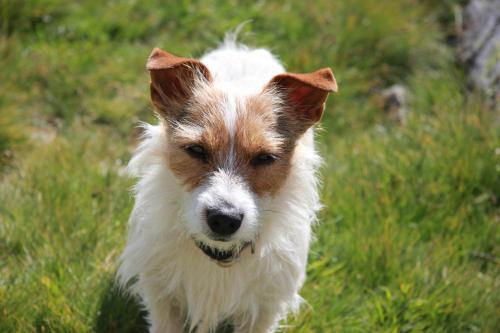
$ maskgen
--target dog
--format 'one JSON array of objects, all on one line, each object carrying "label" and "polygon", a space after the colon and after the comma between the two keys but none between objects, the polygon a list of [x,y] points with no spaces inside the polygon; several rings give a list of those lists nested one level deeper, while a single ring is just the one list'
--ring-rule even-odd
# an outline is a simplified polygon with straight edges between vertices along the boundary
[{"label": "dog", "polygon": [[128,167],[129,173],[138,180],[134,188],[135,203],[130,217],[128,241],[121,257],[118,275],[120,283],[141,298],[149,314],[150,332],[214,332],[221,323],[230,322],[235,332],[274,332],[283,318],[297,309],[302,300],[298,293],[304,281],[312,226],[320,207],[317,170],[322,160],[314,147],[313,128],[322,116],[329,92],[337,92],[337,83],[330,68],[300,74],[288,73],[274,55],[266,49],[248,47],[234,41],[226,41],[199,59],[179,57],[155,48],[147,61],[151,98],[159,125],[144,124],[144,136]]}]

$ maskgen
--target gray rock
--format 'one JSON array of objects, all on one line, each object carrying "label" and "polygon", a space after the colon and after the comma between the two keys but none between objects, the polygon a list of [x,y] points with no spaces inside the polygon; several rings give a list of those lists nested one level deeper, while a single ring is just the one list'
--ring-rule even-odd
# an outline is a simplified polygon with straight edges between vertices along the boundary
[{"label": "gray rock", "polygon": [[468,64],[470,81],[473,86],[483,91],[497,109],[500,104],[500,0],[472,0],[465,8],[463,12],[463,30],[459,48],[459,54],[462,61]]},{"label": "gray rock", "polygon": [[383,108],[389,118],[395,121],[400,123],[404,123],[406,119],[409,112],[408,105],[408,92],[404,85],[396,84],[382,91],[381,95],[383,104]]}]

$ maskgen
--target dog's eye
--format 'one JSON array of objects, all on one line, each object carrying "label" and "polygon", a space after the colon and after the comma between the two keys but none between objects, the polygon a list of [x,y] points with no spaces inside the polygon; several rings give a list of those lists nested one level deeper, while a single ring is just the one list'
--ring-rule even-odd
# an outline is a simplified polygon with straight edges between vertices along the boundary
[{"label": "dog's eye", "polygon": [[271,164],[277,160],[277,156],[276,156],[272,154],[263,153],[255,157],[251,162],[252,165],[257,166],[263,165],[267,165]]},{"label": "dog's eye", "polygon": [[203,147],[199,145],[189,145],[184,148],[187,153],[194,158],[204,161],[206,161],[206,153]]}]

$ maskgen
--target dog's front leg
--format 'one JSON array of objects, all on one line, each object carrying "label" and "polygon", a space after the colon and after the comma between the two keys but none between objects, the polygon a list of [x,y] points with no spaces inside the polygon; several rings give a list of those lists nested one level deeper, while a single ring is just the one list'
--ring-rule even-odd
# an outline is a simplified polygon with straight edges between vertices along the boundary
[{"label": "dog's front leg", "polygon": [[280,315],[278,311],[267,308],[261,310],[254,323],[246,323],[241,326],[236,326],[235,333],[271,333],[275,332],[277,328],[279,323]]},{"label": "dog's front leg", "polygon": [[163,301],[149,307],[150,313],[149,319],[151,324],[150,333],[178,333],[182,332],[183,326],[180,314],[177,308],[172,306],[168,301]]}]

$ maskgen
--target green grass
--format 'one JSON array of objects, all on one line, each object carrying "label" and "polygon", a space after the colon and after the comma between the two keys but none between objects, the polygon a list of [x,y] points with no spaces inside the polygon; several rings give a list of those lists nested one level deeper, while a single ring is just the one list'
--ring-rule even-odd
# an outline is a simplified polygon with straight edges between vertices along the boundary
[{"label": "green grass", "polygon": [[[29,1],[0,0],[0,218],[0,332],[144,332],[143,312],[135,301],[119,293],[113,283],[116,261],[125,241],[127,218],[133,203],[128,190],[133,183],[122,174],[134,146],[137,120],[154,121],[148,97],[148,77],[143,65],[151,49],[157,45],[178,55],[197,56],[216,46],[227,30],[250,18],[240,37],[247,44],[270,47],[292,71],[309,71],[331,65],[339,83],[340,92],[330,97],[319,140],[325,163],[322,171],[324,208],[310,257],[308,279],[302,294],[310,303],[287,322],[289,332],[498,332],[500,328],[500,236],[498,230],[500,215],[500,142],[498,117],[476,94],[467,98],[464,71],[455,61],[453,50],[445,44],[454,28],[452,9],[459,7],[461,1],[379,1],[371,0],[303,2],[233,1],[91,1],[71,3],[57,0]],[[382,110],[378,91],[396,82],[406,85],[411,95],[411,114],[403,126],[389,121]]]}]

